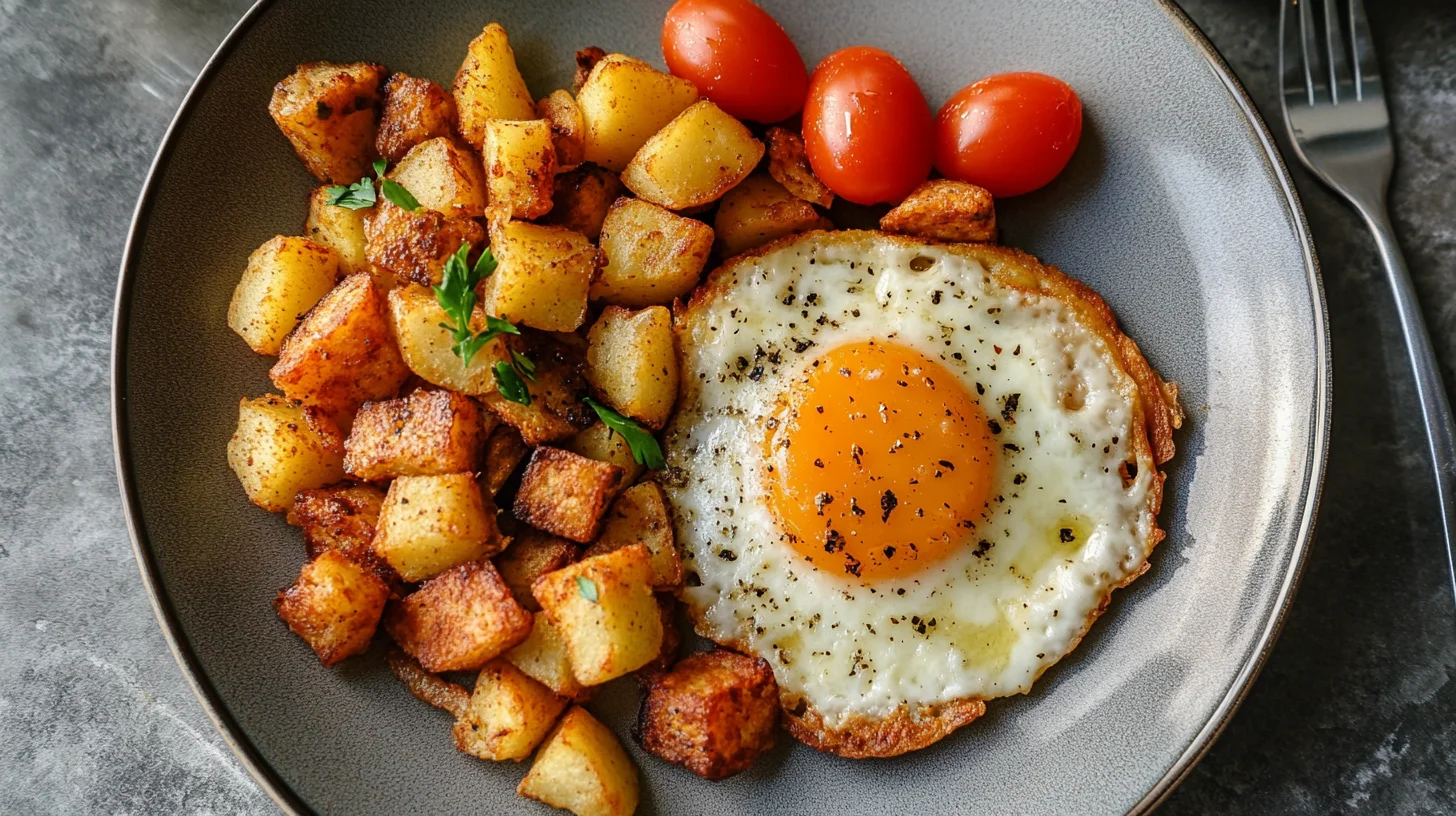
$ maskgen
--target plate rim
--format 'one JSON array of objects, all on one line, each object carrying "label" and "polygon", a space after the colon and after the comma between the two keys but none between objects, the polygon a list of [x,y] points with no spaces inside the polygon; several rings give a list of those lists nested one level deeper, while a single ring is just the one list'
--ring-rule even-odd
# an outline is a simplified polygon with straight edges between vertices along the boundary
[{"label": "plate rim", "polygon": [[[114,461],[127,531],[149,601],[169,648],[202,708],[230,750],[268,797],[286,814],[308,814],[314,812],[267,761],[231,714],[184,635],[145,535],[131,462],[126,399],[126,366],[131,298],[140,246],[155,199],[161,172],[176,148],[177,137],[222,65],[262,15],[279,0],[255,0],[227,33],[196,76],[167,127],[143,181],[125,241],[114,302],[110,375],[110,408]],[[1327,302],[1309,225],[1288,168],[1270,130],[1246,90],[1212,42],[1174,0],[1154,0],[1203,57],[1244,116],[1275,179],[1296,228],[1312,302],[1316,363],[1310,465],[1304,476],[1304,501],[1288,569],[1276,596],[1274,608],[1251,653],[1202,728],[1157,781],[1127,813],[1146,814],[1162,803],[1214,744],[1247,695],[1280,635],[1306,564],[1322,492],[1328,454],[1332,398],[1332,374]]]}]

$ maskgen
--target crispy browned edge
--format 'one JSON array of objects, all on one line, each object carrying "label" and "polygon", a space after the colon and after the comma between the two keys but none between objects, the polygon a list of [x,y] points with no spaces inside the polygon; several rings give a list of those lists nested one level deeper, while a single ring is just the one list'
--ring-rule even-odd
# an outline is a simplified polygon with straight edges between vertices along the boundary
[{"label": "crispy browned edge", "polygon": [[[1020,250],[988,244],[965,244],[894,235],[878,231],[848,230],[831,232],[816,231],[785,237],[732,258],[708,275],[687,304],[675,304],[675,325],[682,350],[686,325],[695,313],[728,291],[737,268],[799,242],[887,241],[907,248],[936,246],[984,265],[998,285],[1057,299],[1073,310],[1083,325],[1102,339],[1107,349],[1117,355],[1123,395],[1136,405],[1131,440],[1138,467],[1152,473],[1148,505],[1154,517],[1148,552],[1166,535],[1157,524],[1165,475],[1156,468],[1174,456],[1173,431],[1181,426],[1183,416],[1175,384],[1164,381],[1145,359],[1136,343],[1121,331],[1114,312],[1093,289]],[[782,689],[780,698],[789,734],[814,748],[849,758],[889,757],[924,748],[983,715],[986,702],[977,698],[951,700],[932,705],[902,706],[884,718],[850,717],[834,727],[805,701]],[[1123,581],[1109,588],[1101,603],[1089,616],[1085,627],[1063,655],[1070,653],[1109,604],[1112,592],[1129,584],[1149,568],[1146,561]],[[686,405],[699,380],[684,375],[681,380],[678,406]],[[721,642],[723,646],[752,654],[745,643]],[[688,606],[698,632],[705,631],[692,604]]]},{"label": "crispy browned edge", "polygon": [[719,780],[747,770],[760,755],[774,746],[779,712],[778,691],[770,664],[762,658],[719,649],[686,657],[670,670],[652,676],[641,704],[636,731],[642,749],[666,761],[680,765],[709,780]]}]

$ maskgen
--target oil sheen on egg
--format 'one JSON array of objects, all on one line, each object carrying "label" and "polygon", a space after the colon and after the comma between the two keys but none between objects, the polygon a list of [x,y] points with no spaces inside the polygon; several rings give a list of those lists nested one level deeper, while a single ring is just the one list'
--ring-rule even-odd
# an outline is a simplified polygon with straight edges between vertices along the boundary
[{"label": "oil sheen on egg", "polygon": [[686,599],[701,635],[768,659],[784,694],[803,701],[830,725],[964,699],[988,699],[1026,691],[1041,672],[1073,647],[1111,591],[1138,573],[1157,539],[1155,469],[1137,466],[1135,389],[1112,348],[1062,300],[1003,285],[973,255],[870,233],[820,233],[720,270],[694,300],[682,325],[685,396],[667,435],[668,487],[689,578]]}]

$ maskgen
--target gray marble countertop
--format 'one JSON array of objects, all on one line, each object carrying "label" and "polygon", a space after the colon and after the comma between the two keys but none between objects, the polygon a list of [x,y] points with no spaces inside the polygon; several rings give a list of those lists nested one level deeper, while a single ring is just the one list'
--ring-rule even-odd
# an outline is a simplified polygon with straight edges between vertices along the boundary
[{"label": "gray marble countertop", "polygon": [[[132,208],[155,147],[189,83],[250,0],[0,0],[0,289],[0,478],[0,813],[274,812],[273,806],[238,765],[195,702],[153,619],[125,532],[112,462],[108,412],[109,339],[116,272]],[[1296,166],[1294,170],[1325,274],[1335,362],[1333,436],[1319,532],[1293,611],[1269,663],[1225,734],[1163,808],[1166,813],[1249,814],[1282,813],[1456,814],[1456,623],[1421,429],[1391,301],[1370,240],[1353,213]],[[1400,158],[1392,195],[1395,221],[1450,383],[1456,358],[1456,5],[1448,0],[1369,2],[1388,79]],[[1231,63],[1282,140],[1276,92],[1277,0],[1186,0],[1185,6]]]}]

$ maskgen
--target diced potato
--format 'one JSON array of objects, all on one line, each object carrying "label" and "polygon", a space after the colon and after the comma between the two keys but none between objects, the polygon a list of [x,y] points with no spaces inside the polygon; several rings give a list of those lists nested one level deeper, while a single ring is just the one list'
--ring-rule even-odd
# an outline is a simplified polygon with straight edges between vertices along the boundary
[{"label": "diced potato", "polygon": [[764,661],[721,649],[684,658],[670,671],[652,680],[642,710],[641,743],[649,753],[684,767],[705,778],[717,781],[745,770],[774,743],[779,711],[779,695],[771,667]]},{"label": "diced potato", "polygon": [[832,224],[809,203],[792,195],[773,179],[763,175],[754,175],[745,180],[723,197],[714,220],[714,228],[725,257],[733,256],[786,236],[815,229],[832,229]]},{"label": "diced potato", "polygon": [[399,581],[398,574],[375,553],[372,544],[385,494],[380,489],[367,485],[338,485],[329,487],[302,490],[296,494],[294,506],[288,511],[287,522],[302,528],[308,558],[315,558],[328,551],[336,551],[376,573],[392,586]]},{"label": "diced potato", "polygon": [[449,391],[418,390],[403,398],[365,404],[357,414],[345,445],[344,469],[355,478],[372,481],[408,476],[474,472],[479,464],[484,441],[480,407],[468,397]]},{"label": "diced potato", "polygon": [[664,634],[661,647],[657,655],[635,673],[638,678],[647,682],[671,669],[676,664],[682,643],[682,633],[678,623],[677,600],[670,593],[658,592],[653,595],[657,603]]},{"label": "diced potato", "polygon": [[458,719],[463,716],[468,708],[471,694],[466,688],[424,670],[415,659],[399,649],[393,649],[385,656],[391,671],[406,687],[415,698],[448,712]]},{"label": "diced potato", "polygon": [[662,618],[651,589],[652,569],[647,547],[637,544],[586,559],[538,579],[532,591],[546,615],[563,636],[575,678],[583,685],[596,685],[639,669],[660,654],[663,636]]},{"label": "diced potato", "polygon": [[623,469],[624,474],[622,482],[623,487],[634,483],[644,470],[644,466],[636,462],[630,447],[623,436],[613,431],[603,423],[598,422],[579,432],[564,442],[562,446],[573,452],[592,459],[613,464]]},{"label": "diced potato", "polygon": [[492,230],[491,246],[498,263],[496,271],[485,281],[482,301],[488,314],[547,331],[572,332],[584,322],[590,285],[599,265],[597,250],[585,236],[562,228],[538,225],[520,221],[509,221]]},{"label": "diced potato", "polygon": [[384,85],[384,102],[375,143],[378,154],[392,163],[399,161],[415,146],[435,138],[453,135],[456,103],[449,93],[432,81],[396,71]]},{"label": "diced potato", "polygon": [[522,607],[532,612],[540,611],[540,606],[532,594],[532,587],[537,578],[573,563],[582,552],[578,545],[565,539],[537,530],[526,528],[516,537],[505,551],[495,558],[495,563],[504,581]]},{"label": "diced potato", "polygon": [[467,56],[453,82],[453,93],[457,108],[459,132],[465,140],[478,149],[484,145],[485,123],[492,119],[524,120],[535,117],[533,101],[518,68],[505,31],[498,23],[490,23],[478,37],[469,44]]},{"label": "diced potato", "polygon": [[606,52],[602,48],[595,46],[589,46],[575,52],[575,67],[572,92],[577,94],[583,86],[598,62],[607,56]]},{"label": "diced potato", "polygon": [[483,558],[498,552],[505,544],[496,525],[494,505],[484,500],[471,474],[460,473],[434,476],[402,476],[391,482],[378,522],[374,548],[406,581],[414,582],[429,578],[459,564]]},{"label": "diced potato", "polygon": [[518,794],[570,812],[578,816],[628,816],[634,812],[639,802],[639,784],[636,768],[612,732],[580,707],[572,706],[550,734],[528,773],[518,786]]},{"label": "diced potato", "polygon": [[679,386],[679,366],[670,312],[663,306],[653,306],[636,312],[616,306],[608,306],[589,330],[586,377],[613,409],[652,428],[661,428],[671,414]]},{"label": "diced potato", "polygon": [[[485,447],[485,465],[478,480],[484,495],[493,497],[498,493],[530,451],[519,432],[509,425],[502,424],[493,431],[487,439]],[[494,412],[488,411],[484,413],[494,418]]]},{"label": "diced potato", "polygon": [[381,83],[385,74],[384,66],[367,63],[338,64],[327,62],[314,62],[298,66],[295,72],[276,85],[269,106],[269,112],[310,172],[326,184],[351,184],[368,174],[373,152]]},{"label": "diced potato", "polygon": [[485,124],[484,162],[491,206],[505,217],[528,219],[539,217],[551,209],[553,181],[556,170],[556,151],[553,142],[551,125],[543,119],[520,121],[493,118]]},{"label": "diced potato", "polygon": [[640,198],[674,210],[698,207],[715,201],[749,175],[763,156],[765,148],[741,122],[724,112],[709,100],[702,100],[688,108],[649,139],[622,172],[622,182]]},{"label": "diced potato", "polygon": [[389,177],[409,191],[423,207],[448,215],[475,218],[485,215],[487,200],[486,177],[479,158],[472,152],[456,144],[451,138],[443,136],[420,143],[411,149],[389,173]]},{"label": "diced potato", "polygon": [[[391,321],[402,357],[410,371],[431,384],[466,394],[479,395],[493,393],[497,388],[491,368],[495,362],[509,359],[505,339],[495,338],[478,350],[467,366],[454,352],[452,333],[440,325],[451,321],[439,304],[434,292],[422,286],[410,284],[387,293]],[[471,321],[472,331],[480,332],[486,329],[486,315],[483,307],[477,305]]]},{"label": "diced potato", "polygon": [[591,691],[578,682],[571,668],[566,642],[559,631],[549,620],[546,615],[537,614],[533,617],[531,633],[526,639],[505,653],[505,658],[524,673],[551,689],[558,695],[581,702],[591,696]]},{"label": "diced potato", "polygon": [[585,127],[581,111],[572,95],[564,90],[558,90],[537,102],[536,107],[537,116],[549,123],[556,156],[556,167],[558,173],[575,168],[584,161]]},{"label": "diced potato", "polygon": [[543,741],[567,706],[567,701],[505,661],[496,660],[481,668],[466,711],[455,725],[453,732],[459,750],[481,759],[522,761]]},{"label": "diced potato", "polygon": [[649,138],[698,100],[698,90],[692,82],[664,73],[637,59],[619,54],[610,54],[596,62],[585,82],[578,91],[577,100],[585,126],[584,159],[620,174]]},{"label": "diced potato", "polygon": [[305,235],[310,240],[330,248],[338,255],[340,271],[344,276],[371,271],[365,255],[364,217],[367,212],[329,204],[330,195],[327,187],[320,187],[309,198],[309,212],[305,226]]},{"label": "diced potato", "polygon": [[671,590],[681,585],[683,578],[681,558],[675,544],[670,513],[662,488],[656,482],[644,482],[627,489],[615,501],[607,514],[600,537],[586,551],[585,556],[589,557],[614,551],[633,544],[643,544],[649,551],[652,569],[652,588],[657,591]]},{"label": "diced potato", "polygon": [[392,609],[386,621],[387,630],[401,648],[416,659],[425,670],[433,672],[474,670],[524,640],[530,632],[532,616],[517,604],[489,561],[472,561],[461,564],[434,577]]},{"label": "diced potato", "polygon": [[973,184],[944,179],[926,181],[880,219],[880,227],[883,231],[950,241],[973,242],[993,242],[998,238],[993,198],[990,192]]},{"label": "diced potato", "polygon": [[514,504],[515,516],[527,524],[581,543],[588,543],[597,537],[607,506],[619,487],[623,473],[622,469],[614,465],[589,459],[561,449],[542,446],[536,448],[523,476]]},{"label": "diced potato", "polygon": [[482,397],[486,406],[507,424],[516,429],[526,444],[533,446],[571,436],[597,419],[594,412],[580,400],[588,385],[582,371],[584,363],[581,352],[565,343],[554,340],[541,333],[532,333],[526,352],[536,366],[534,380],[525,382],[532,399],[528,406],[505,399],[498,392]]},{"label": "diced potato", "polygon": [[317,654],[322,665],[332,665],[346,658],[366,651],[376,630],[389,595],[389,589],[382,579],[337,550],[329,550],[304,565],[298,578],[292,586],[280,592],[275,601],[278,614]]},{"label": "diced potato", "polygon": [[803,139],[799,134],[781,127],[772,127],[766,132],[767,150],[770,160],[768,174],[795,197],[824,208],[832,206],[834,194],[813,172],[806,155]]},{"label": "diced potato", "polygon": [[256,352],[267,355],[277,355],[284,339],[298,324],[312,307],[338,283],[340,257],[328,247],[303,238],[277,236],[264,244],[251,254],[246,268],[234,291],[228,312],[228,325]]},{"label": "diced potato", "polygon": [[713,246],[714,231],[702,222],[675,214],[654,204],[630,198],[619,198],[611,207],[601,227],[600,246],[608,261],[590,290],[591,299],[636,308],[653,305],[666,305],[690,292],[696,285]]},{"label": "diced potato", "polygon": [[598,240],[608,211],[622,189],[618,176],[607,169],[588,164],[566,173],[559,174],[554,181],[553,207],[544,219],[545,223],[566,228],[579,233],[594,241]]},{"label": "diced potato", "polygon": [[258,398],[241,400],[237,428],[227,447],[228,460],[251,502],[269,511],[280,512],[293,508],[298,492],[334,483],[343,478],[342,455],[329,449],[308,424],[301,406],[275,395],[266,395]]},{"label": "diced potato", "polygon": [[426,207],[413,211],[406,210],[382,199],[365,217],[366,257],[369,262],[389,272],[398,278],[430,286],[441,284],[445,264],[458,250],[462,243],[468,243],[475,247],[483,247],[487,234],[477,221],[467,217],[446,215]]}]

